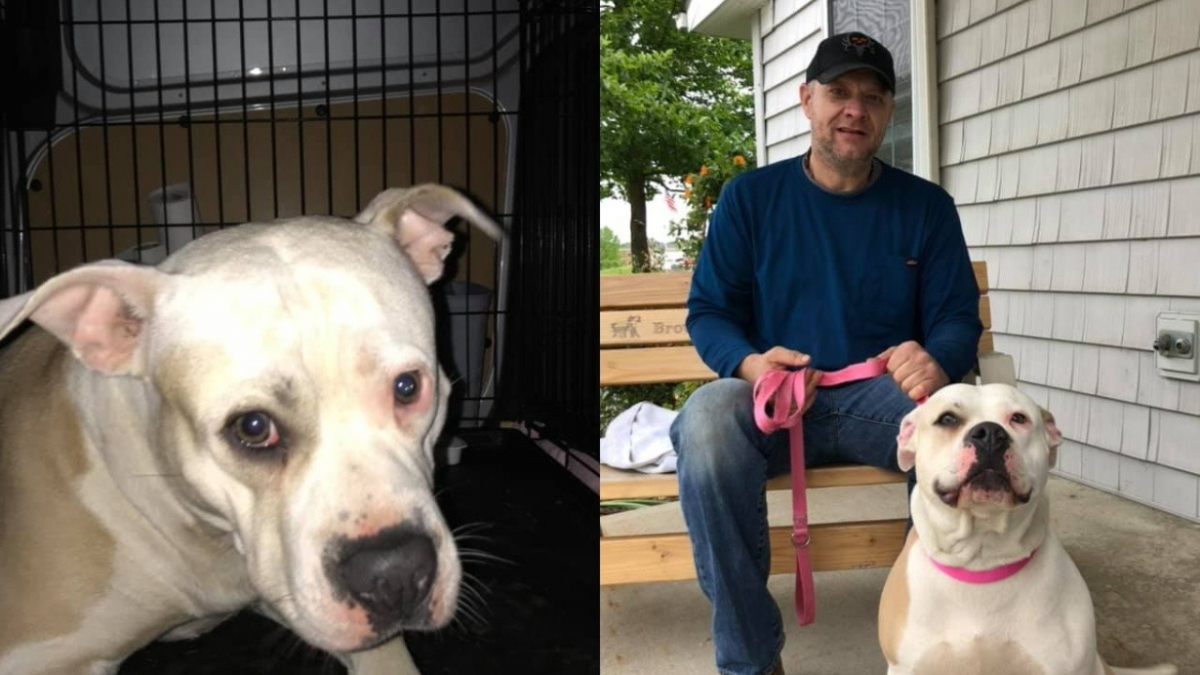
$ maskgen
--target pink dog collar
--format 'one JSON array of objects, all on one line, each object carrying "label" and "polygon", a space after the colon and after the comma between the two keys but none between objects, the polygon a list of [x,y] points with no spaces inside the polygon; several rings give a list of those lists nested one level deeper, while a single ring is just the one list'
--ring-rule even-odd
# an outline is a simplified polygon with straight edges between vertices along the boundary
[{"label": "pink dog collar", "polygon": [[1015,575],[1025,567],[1036,553],[1036,548],[1029,556],[1011,563],[991,569],[976,571],[942,564],[926,553],[927,558],[937,569],[958,581],[973,584],[989,584],[1007,579]]}]

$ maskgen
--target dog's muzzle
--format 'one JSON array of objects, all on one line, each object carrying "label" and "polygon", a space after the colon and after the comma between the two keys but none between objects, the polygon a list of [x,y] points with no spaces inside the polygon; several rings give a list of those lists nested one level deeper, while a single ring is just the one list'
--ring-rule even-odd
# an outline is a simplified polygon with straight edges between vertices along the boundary
[{"label": "dog's muzzle", "polygon": [[335,588],[344,594],[343,599],[362,606],[367,613],[372,626],[378,632],[389,631],[401,623],[423,622],[428,616],[427,602],[437,574],[437,549],[432,539],[426,534],[407,526],[386,529],[370,537],[342,541],[334,545],[326,562],[326,573]]},{"label": "dog's muzzle", "polygon": [[[1021,495],[1017,493],[1006,460],[1006,455],[1012,444],[1012,439],[1002,426],[994,422],[982,422],[971,428],[964,438],[964,446],[972,446],[975,450],[975,461],[970,467],[962,484],[987,492],[1011,492],[1019,503],[1027,502],[1030,495]],[[950,499],[943,495],[944,502],[957,504],[957,493]]]}]

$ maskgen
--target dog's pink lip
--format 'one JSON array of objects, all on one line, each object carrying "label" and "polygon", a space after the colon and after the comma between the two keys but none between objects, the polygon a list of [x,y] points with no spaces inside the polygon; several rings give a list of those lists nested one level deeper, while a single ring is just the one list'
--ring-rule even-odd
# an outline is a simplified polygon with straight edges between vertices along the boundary
[{"label": "dog's pink lip", "polygon": [[[964,492],[978,483],[981,478],[985,478],[989,475],[1000,481],[1000,492],[1007,492],[1011,494],[1015,504],[1026,504],[1032,499],[1032,491],[1022,494],[1015,489],[1012,478],[1009,474],[991,469],[977,469],[972,470],[963,481],[952,487],[942,487],[935,483],[934,490],[942,502],[951,507],[958,507]],[[995,489],[989,487],[983,489]]]}]

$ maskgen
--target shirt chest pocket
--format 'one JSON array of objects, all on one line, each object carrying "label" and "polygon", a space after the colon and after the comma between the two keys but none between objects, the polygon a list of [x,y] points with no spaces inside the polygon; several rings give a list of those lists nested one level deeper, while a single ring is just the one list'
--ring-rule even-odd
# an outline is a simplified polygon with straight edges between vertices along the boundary
[{"label": "shirt chest pocket", "polygon": [[866,269],[858,297],[862,312],[889,327],[897,328],[914,325],[916,316],[919,269],[916,259],[900,255],[888,255]]}]

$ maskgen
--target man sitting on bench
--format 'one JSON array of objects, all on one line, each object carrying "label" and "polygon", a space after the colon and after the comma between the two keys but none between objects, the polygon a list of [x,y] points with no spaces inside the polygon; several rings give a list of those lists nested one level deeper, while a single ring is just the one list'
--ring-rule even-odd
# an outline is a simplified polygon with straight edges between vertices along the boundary
[{"label": "man sitting on bench", "polygon": [[[807,463],[853,462],[898,470],[895,443],[899,422],[918,400],[950,382],[961,380],[973,366],[982,327],[978,314],[979,294],[953,199],[941,187],[874,159],[894,109],[895,77],[891,54],[881,44],[859,32],[829,37],[820,44],[800,88],[801,105],[812,126],[810,153],[743,174],[727,184],[714,212],[689,293],[687,327],[700,356],[721,377],[692,394],[670,430],[678,458],[680,497],[701,587],[713,606],[712,630],[718,671],[726,675],[782,674],[783,634],[780,611],[766,588],[770,562],[764,492],[767,478],[789,471],[788,431],[762,434],[753,419],[751,384],[766,370],[809,367],[803,429]],[[872,358],[885,359],[889,375],[815,391],[818,375]]]}]

